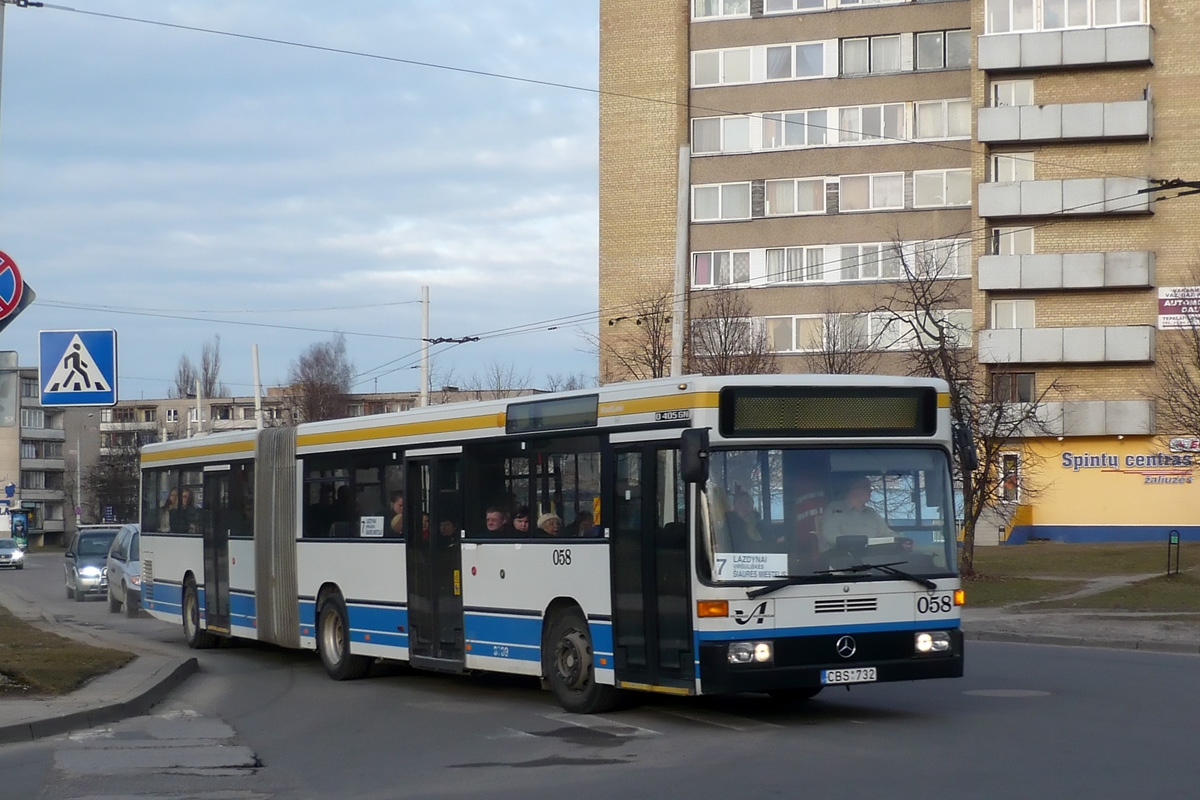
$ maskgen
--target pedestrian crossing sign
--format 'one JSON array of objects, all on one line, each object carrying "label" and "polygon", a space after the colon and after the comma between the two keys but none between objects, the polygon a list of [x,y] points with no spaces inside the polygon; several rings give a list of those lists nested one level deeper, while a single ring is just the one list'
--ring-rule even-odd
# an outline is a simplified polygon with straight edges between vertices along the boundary
[{"label": "pedestrian crossing sign", "polygon": [[112,330],[85,330],[81,331],[41,331],[39,337],[39,377],[41,388],[41,403],[45,406],[111,406],[117,402],[117,361],[116,332]]}]

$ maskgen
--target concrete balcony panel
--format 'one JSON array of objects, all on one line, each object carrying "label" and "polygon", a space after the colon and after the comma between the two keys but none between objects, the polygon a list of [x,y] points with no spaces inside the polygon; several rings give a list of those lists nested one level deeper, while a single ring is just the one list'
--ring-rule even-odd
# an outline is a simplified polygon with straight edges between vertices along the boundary
[{"label": "concrete balcony panel", "polygon": [[1149,287],[1155,284],[1155,273],[1156,257],[1154,252],[1146,251],[1116,251],[1104,253],[1104,285],[1109,286]]},{"label": "concrete balcony panel", "polygon": [[63,472],[67,466],[64,458],[22,458],[20,464],[21,469],[30,470],[55,471]]},{"label": "concrete balcony panel", "polygon": [[1021,34],[998,34],[978,37],[978,65],[981,70],[1012,70],[1021,68]]},{"label": "concrete balcony panel", "polygon": [[1021,184],[1017,182],[1005,182],[1003,183],[982,183],[978,185],[978,209],[980,217],[1006,217],[1021,216]]},{"label": "concrete balcony panel", "polygon": [[35,489],[22,488],[18,490],[19,500],[24,501],[63,502],[64,498],[64,491],[61,489]]},{"label": "concrete balcony panel", "polygon": [[1062,138],[1066,140],[1099,138],[1103,136],[1104,124],[1104,103],[1075,103],[1062,106]]},{"label": "concrete balcony panel", "polygon": [[1063,254],[1063,288],[1100,288],[1106,286],[1105,279],[1105,254],[1098,252],[1074,253]]},{"label": "concrete balcony panel", "polygon": [[1096,363],[1105,361],[1105,333],[1103,327],[1074,327],[1062,329],[1063,335],[1063,361],[1067,363]]},{"label": "concrete balcony panel", "polygon": [[1019,107],[1020,123],[1020,137],[1022,141],[1039,141],[1056,140],[1062,138],[1062,105],[1041,106],[1035,105]]},{"label": "concrete balcony panel", "polygon": [[1152,104],[1147,100],[1112,102],[1104,104],[1104,138],[1147,138],[1151,135],[1153,114]]},{"label": "concrete balcony panel", "polygon": [[1017,329],[986,329],[978,331],[978,358],[981,363],[994,364],[1021,363],[1021,331]]},{"label": "concrete balcony panel", "polygon": [[1105,405],[1103,401],[1095,401],[1073,402],[1069,401],[1063,403],[1063,435],[1084,436],[1103,435],[1105,431]]},{"label": "concrete balcony panel", "polygon": [[1106,435],[1151,435],[1156,433],[1154,400],[1131,400],[1129,401],[1105,401]]},{"label": "concrete balcony panel", "polygon": [[33,440],[54,441],[65,441],[65,431],[62,429],[40,428],[21,428],[20,437]]},{"label": "concrete balcony panel", "polygon": [[1020,289],[1060,289],[1063,285],[1063,260],[1060,254],[1038,254],[1020,256]]},{"label": "concrete balcony panel", "polygon": [[980,108],[978,114],[977,139],[981,142],[989,143],[998,142],[1018,141],[1022,140],[1021,120],[1021,107],[1015,106]]},{"label": "concrete balcony panel", "polygon": [[1023,435],[1031,436],[1050,435],[1062,435],[1063,421],[1063,402],[1047,402],[1039,405],[1035,413],[1035,417],[1038,426],[1030,426],[1030,430],[1022,431]]},{"label": "concrete balcony panel", "polygon": [[1060,214],[1064,211],[1063,196],[1063,180],[1034,180],[1020,182],[1021,202],[1021,216],[1043,216]]},{"label": "concrete balcony panel", "polygon": [[1105,362],[1145,362],[1154,360],[1154,328],[1150,326],[1112,326],[1104,329],[1105,347]]},{"label": "concrete balcony panel", "polygon": [[1062,198],[1063,213],[1097,213],[1105,209],[1105,178],[1083,178],[1063,181]]},{"label": "concrete balcony panel", "polygon": [[980,256],[978,264],[978,273],[979,289],[983,291],[1014,290],[1021,288],[1021,261],[1023,257],[1018,255],[994,255],[992,256]]},{"label": "concrete balcony panel", "polygon": [[1142,191],[1149,188],[1149,181],[1141,178],[1105,178],[1105,201],[1103,210],[1107,213],[1152,213],[1151,193]]},{"label": "concrete balcony panel", "polygon": [[1105,29],[1105,63],[1149,64],[1153,63],[1153,29],[1148,25],[1142,26],[1124,26]]},{"label": "concrete balcony panel", "polygon": [[1063,39],[1063,67],[1102,63],[1106,58],[1106,38],[1104,29],[1092,29],[1066,32]]},{"label": "concrete balcony panel", "polygon": [[1021,337],[1021,361],[1027,363],[1057,363],[1063,361],[1063,328],[1026,328],[1020,329]]},{"label": "concrete balcony panel", "polygon": [[1030,68],[1062,66],[1063,31],[1042,31],[1020,34],[1020,46],[1021,68],[1025,69]]}]

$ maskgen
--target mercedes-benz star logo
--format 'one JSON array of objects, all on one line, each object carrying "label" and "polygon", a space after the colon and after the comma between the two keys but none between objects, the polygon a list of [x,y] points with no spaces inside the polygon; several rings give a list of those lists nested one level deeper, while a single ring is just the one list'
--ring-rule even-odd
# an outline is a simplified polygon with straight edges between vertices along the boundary
[{"label": "mercedes-benz star logo", "polygon": [[839,638],[836,643],[836,650],[839,656],[843,658],[849,658],[855,654],[857,648],[855,640],[850,636],[846,635]]}]

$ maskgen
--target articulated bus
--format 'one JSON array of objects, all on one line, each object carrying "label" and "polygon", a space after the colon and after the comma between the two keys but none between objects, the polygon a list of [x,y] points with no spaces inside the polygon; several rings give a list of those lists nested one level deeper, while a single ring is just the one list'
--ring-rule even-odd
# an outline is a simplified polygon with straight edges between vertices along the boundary
[{"label": "articulated bus", "polygon": [[625,689],[684,695],[761,692],[785,699],[807,699],[827,686],[962,676],[963,666],[949,399],[944,382],[900,377],[796,375],[661,379],[504,401],[449,404],[390,414],[205,436],[144,446],[141,491],[143,605],[155,618],[181,622],[189,645],[202,649],[232,636],[316,651],[331,678],[362,678],[380,658],[445,672],[494,671],[540,677],[567,711],[587,713],[610,709]]}]

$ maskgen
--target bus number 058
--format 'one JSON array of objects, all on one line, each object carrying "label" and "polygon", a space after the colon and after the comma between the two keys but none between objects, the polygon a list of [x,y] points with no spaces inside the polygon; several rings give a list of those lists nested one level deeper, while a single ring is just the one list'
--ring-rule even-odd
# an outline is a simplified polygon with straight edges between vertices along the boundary
[{"label": "bus number 058", "polygon": [[563,566],[570,565],[572,561],[570,549],[555,549],[552,553],[552,563],[556,566]]},{"label": "bus number 058", "polygon": [[953,596],[949,594],[944,595],[932,595],[922,596],[917,599],[917,612],[920,614],[934,614],[949,613],[953,608]]}]

